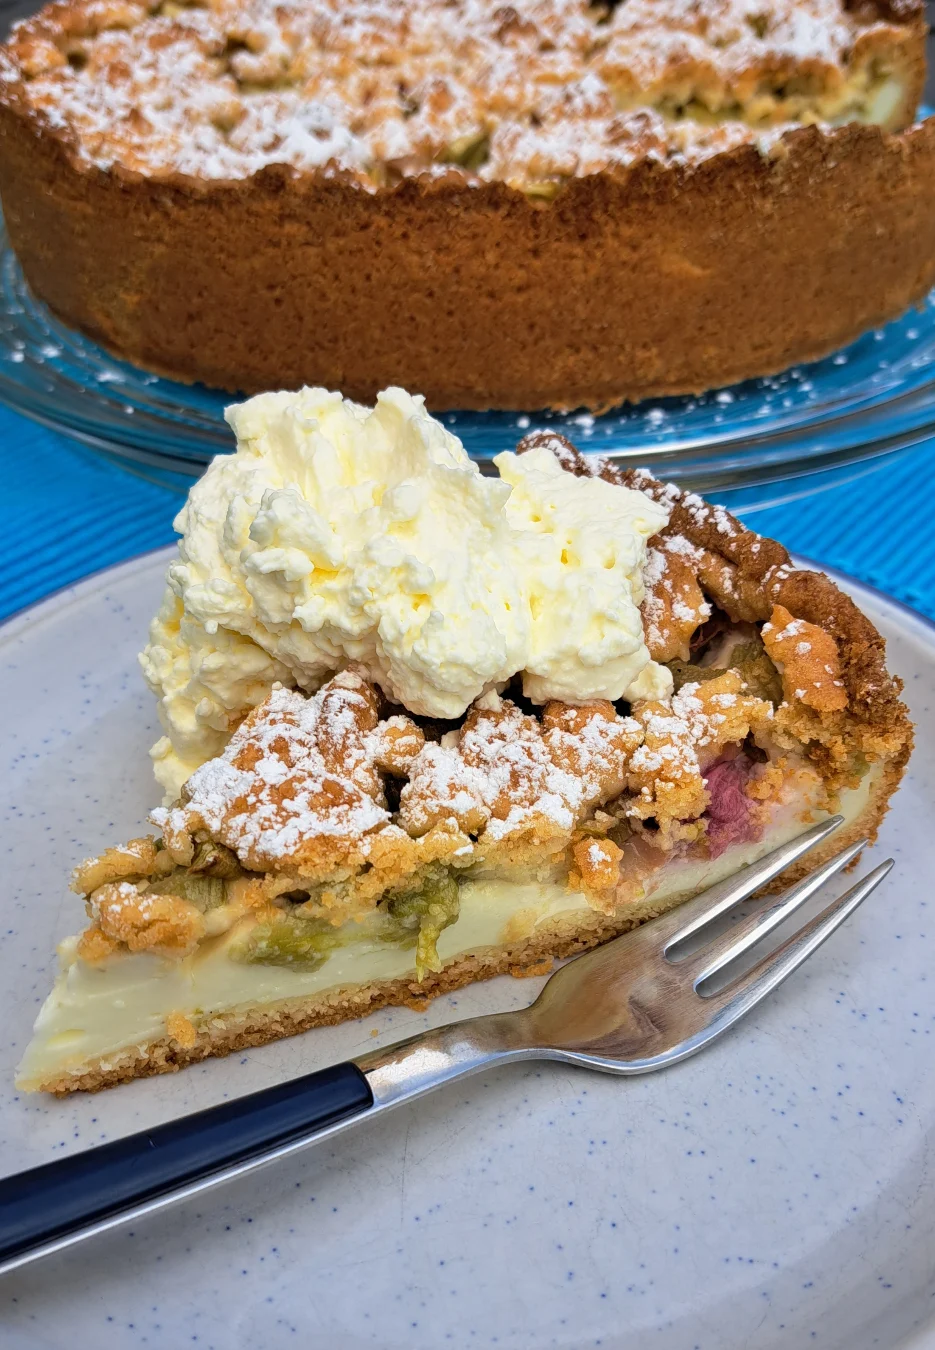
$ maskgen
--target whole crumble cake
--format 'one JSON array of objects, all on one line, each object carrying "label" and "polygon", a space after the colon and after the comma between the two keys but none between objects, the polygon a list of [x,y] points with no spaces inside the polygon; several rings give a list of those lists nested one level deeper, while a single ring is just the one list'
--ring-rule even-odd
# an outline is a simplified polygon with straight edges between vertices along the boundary
[{"label": "whole crumble cake", "polygon": [[60,316],[123,358],[172,377],[248,392],[318,383],[367,401],[389,383],[423,390],[434,408],[603,408],[645,396],[697,392],[822,356],[921,300],[935,279],[935,126],[913,123],[924,80],[924,6],[920,0],[599,0],[540,0],[506,5],[499,0],[60,0],[17,27],[0,51],[0,194],[11,240],[33,290]]}]

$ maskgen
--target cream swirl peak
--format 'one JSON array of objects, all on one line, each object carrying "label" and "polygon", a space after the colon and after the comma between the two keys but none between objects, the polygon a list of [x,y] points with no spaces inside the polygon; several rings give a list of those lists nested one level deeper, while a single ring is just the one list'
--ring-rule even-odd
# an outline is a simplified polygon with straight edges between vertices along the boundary
[{"label": "cream swirl peak", "polygon": [[417,714],[457,719],[475,699],[523,671],[524,689],[538,703],[554,697],[569,701],[669,693],[672,680],[648,655],[639,611],[647,539],[667,522],[666,510],[638,491],[566,474],[546,449],[497,457],[500,479],[482,475],[454,436],[426,412],[422,398],[386,389],[371,410],[320,389],[262,394],[227,412],[238,441],[236,453],[215,459],[174,522],[183,539],[167,574],[167,592],[141,660],[167,735],[153,748],[157,776],[171,796],[200,763],[218,753],[244,713],[263,699],[276,680],[311,691],[348,662],[357,662],[391,699]]}]

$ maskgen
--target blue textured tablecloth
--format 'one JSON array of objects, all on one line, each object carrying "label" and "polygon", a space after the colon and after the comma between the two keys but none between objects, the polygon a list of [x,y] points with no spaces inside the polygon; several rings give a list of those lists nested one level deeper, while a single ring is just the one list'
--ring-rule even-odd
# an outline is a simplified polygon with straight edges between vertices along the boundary
[{"label": "blue textured tablecloth", "polygon": [[[6,409],[0,407],[0,442],[5,466],[6,498],[0,543],[0,616],[7,615],[94,570],[173,541],[172,520],[182,501],[176,493],[146,481]],[[791,503],[743,515],[752,527],[783,542],[789,549],[849,573],[935,618],[935,504],[930,495],[930,480],[935,469],[935,442],[895,461],[882,460],[870,475]]]}]

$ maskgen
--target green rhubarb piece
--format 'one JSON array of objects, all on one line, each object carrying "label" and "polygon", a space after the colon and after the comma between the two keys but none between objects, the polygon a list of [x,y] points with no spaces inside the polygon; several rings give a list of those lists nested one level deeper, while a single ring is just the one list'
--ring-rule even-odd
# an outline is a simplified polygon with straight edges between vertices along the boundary
[{"label": "green rhubarb piece", "polygon": [[749,692],[755,696],[776,704],[782,701],[782,684],[778,671],[766,652],[762,642],[757,638],[737,645],[730,654],[729,666],[700,666],[677,659],[665,663],[672,674],[676,692],[685,684],[706,682],[720,677],[727,668],[735,670],[744,681]]},{"label": "green rhubarb piece", "polygon": [[421,981],[427,971],[441,971],[442,965],[437,950],[437,941],[442,931],[456,921],[459,915],[459,889],[456,879],[448,871],[439,871],[424,878],[420,885],[391,897],[386,906],[386,923],[381,939],[406,947],[415,946],[416,977]]},{"label": "green rhubarb piece", "polygon": [[738,671],[751,694],[777,705],[783,700],[782,682],[779,673],[760,640],[756,639],[738,646],[734,651],[731,658],[731,667]]},{"label": "green rhubarb piece", "polygon": [[353,934],[348,934],[323,920],[306,918],[284,913],[276,918],[257,923],[243,940],[233,946],[230,953],[233,958],[244,963],[294,967],[306,971],[313,971],[322,966],[333,950],[361,935],[357,924],[352,924]]},{"label": "green rhubarb piece", "polygon": [[244,875],[244,870],[234,852],[216,841],[199,844],[188,870],[191,875],[201,875],[226,879],[233,879]]},{"label": "green rhubarb piece", "polygon": [[678,659],[674,659],[665,663],[673,677],[674,689],[676,693],[683,685],[693,683],[702,683],[720,677],[724,672],[724,668],[708,667],[703,667]]},{"label": "green rhubarb piece", "polygon": [[226,884],[224,878],[217,876],[193,875],[182,869],[154,881],[153,888],[154,892],[178,896],[192,903],[203,913],[226,903]]},{"label": "green rhubarb piece", "polygon": [[476,131],[457,138],[448,145],[442,155],[443,162],[455,164],[472,171],[479,169],[489,157],[490,145],[489,135],[482,131]]}]

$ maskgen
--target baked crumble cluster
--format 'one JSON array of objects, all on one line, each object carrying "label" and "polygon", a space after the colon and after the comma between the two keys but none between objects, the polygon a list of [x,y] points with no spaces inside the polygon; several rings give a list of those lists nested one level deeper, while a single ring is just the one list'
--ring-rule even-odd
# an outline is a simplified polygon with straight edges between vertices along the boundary
[{"label": "baked crumble cluster", "polygon": [[865,121],[896,130],[910,122],[922,87],[923,5],[916,2],[847,4],[844,0],[699,0],[689,5],[676,0],[516,0],[284,0],[63,0],[16,27],[0,58],[2,96],[62,139],[79,162],[138,176],[241,180],[272,164],[340,177],[376,189],[412,175],[458,173],[478,181],[501,181],[547,198],[564,179],[621,168],[643,159],[692,162],[751,141],[766,149],[792,126]]},{"label": "baked crumble cluster", "polygon": [[[310,696],[279,686],[241,722],[223,753],[194,772],[176,805],[153,813],[163,837],[134,840],[78,867],[74,887],[86,897],[91,922],[78,953],[93,963],[121,949],[181,958],[249,916],[255,921],[230,949],[234,960],[309,965],[353,934],[415,946],[417,976],[441,969],[434,942],[458,916],[458,877],[557,880],[584,894],[596,914],[621,916],[651,874],[673,856],[715,857],[733,842],[756,837],[781,802],[833,810],[841,790],[856,787],[875,762],[899,773],[911,747],[911,732],[895,681],[884,669],[882,639],[847,598],[822,575],[794,569],[784,548],[743,528],[725,511],[641,473],[597,465],[600,475],[665,502],[671,519],[651,543],[642,616],[650,655],[669,664],[676,690],[671,701],[530,705],[515,686],[483,696],[454,724],[413,717],[393,705],[351,664]],[[570,473],[589,474],[596,468],[560,436],[534,432],[520,448],[548,446]]]}]

